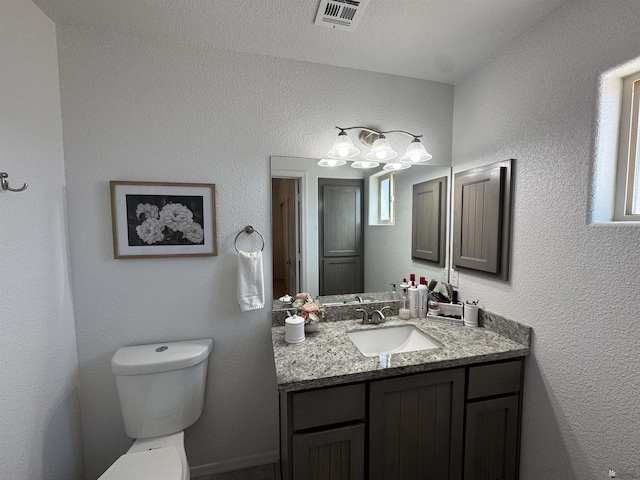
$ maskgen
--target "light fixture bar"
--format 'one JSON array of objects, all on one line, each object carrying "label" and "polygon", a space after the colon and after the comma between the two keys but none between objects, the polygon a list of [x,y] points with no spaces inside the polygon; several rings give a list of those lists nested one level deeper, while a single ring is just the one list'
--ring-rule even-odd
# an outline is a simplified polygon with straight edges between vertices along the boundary
[{"label": "light fixture bar", "polygon": [[337,126],[334,128],[341,130],[341,132],[354,129],[358,129],[367,131],[378,135],[382,135],[392,133],[400,133],[404,134],[413,138],[422,138],[424,135],[416,135],[406,131],[400,130],[395,130],[383,131],[369,127],[358,126],[350,127],[341,127]]},{"label": "light fixture bar", "polygon": [[[398,156],[385,137],[385,134],[402,134],[413,138],[401,160],[384,167],[385,170],[396,170],[408,168],[413,164],[427,161],[431,159],[432,155],[428,153],[420,141],[421,135],[416,135],[403,130],[392,130],[384,131],[370,127],[360,126],[343,127],[335,126],[340,132],[327,156],[331,159],[342,161],[356,157],[360,152],[345,132],[349,130],[361,130],[359,137],[361,143],[366,146],[371,146],[371,150],[365,155],[365,161],[353,161],[352,168],[372,168],[382,162],[388,163]],[[332,162],[321,160],[321,166],[338,166]]]}]

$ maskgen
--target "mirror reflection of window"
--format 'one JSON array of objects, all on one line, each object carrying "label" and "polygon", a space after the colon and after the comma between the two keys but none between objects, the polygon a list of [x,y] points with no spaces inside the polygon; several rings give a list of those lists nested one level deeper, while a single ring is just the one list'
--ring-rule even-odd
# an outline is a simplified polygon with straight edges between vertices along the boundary
[{"label": "mirror reflection of window", "polygon": [[394,173],[392,172],[379,177],[378,182],[378,196],[379,200],[378,205],[378,224],[394,224],[394,212],[395,208],[394,201]]}]

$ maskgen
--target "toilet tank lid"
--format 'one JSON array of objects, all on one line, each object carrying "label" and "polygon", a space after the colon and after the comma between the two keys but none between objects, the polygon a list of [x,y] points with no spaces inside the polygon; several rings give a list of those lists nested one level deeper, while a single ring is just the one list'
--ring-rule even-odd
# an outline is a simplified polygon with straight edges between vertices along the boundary
[{"label": "toilet tank lid", "polygon": [[185,368],[196,365],[207,359],[212,349],[212,339],[207,339],[186,341],[162,343],[147,345],[123,347],[117,350],[111,361],[112,370],[115,375],[134,375],[156,373]]}]

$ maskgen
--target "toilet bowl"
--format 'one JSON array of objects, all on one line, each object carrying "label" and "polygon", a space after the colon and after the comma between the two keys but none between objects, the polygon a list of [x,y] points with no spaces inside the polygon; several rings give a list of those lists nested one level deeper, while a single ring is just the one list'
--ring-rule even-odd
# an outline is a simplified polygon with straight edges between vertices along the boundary
[{"label": "toilet bowl", "polygon": [[137,439],[130,449],[110,466],[97,480],[190,480],[189,468],[184,447],[184,431],[179,433],[147,439]]},{"label": "toilet bowl", "polygon": [[120,348],[111,360],[112,370],[115,375],[126,435],[136,440],[127,452],[120,456],[97,480],[190,480],[190,474],[184,446],[184,429],[196,422],[203,410],[208,358],[212,348],[212,339],[199,340],[127,347]]}]

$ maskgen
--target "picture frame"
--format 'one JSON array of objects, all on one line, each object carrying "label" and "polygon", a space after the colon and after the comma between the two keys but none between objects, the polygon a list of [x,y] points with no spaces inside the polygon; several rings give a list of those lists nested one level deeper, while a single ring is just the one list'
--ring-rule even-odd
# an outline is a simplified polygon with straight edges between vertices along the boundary
[{"label": "picture frame", "polygon": [[110,181],[111,207],[114,255],[115,259],[188,256],[217,256],[217,233],[215,184],[118,181]]}]

